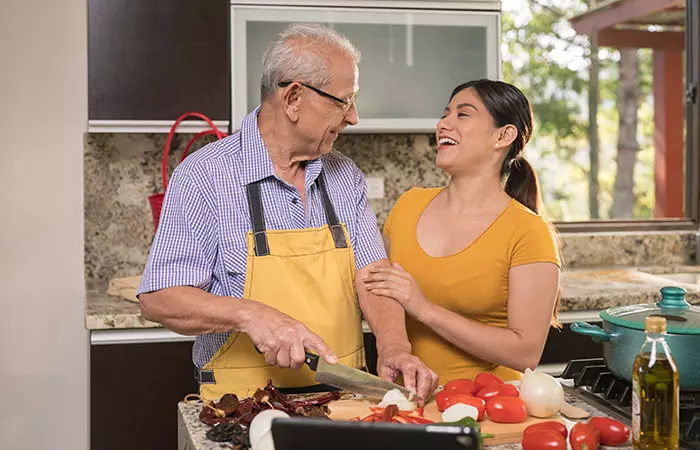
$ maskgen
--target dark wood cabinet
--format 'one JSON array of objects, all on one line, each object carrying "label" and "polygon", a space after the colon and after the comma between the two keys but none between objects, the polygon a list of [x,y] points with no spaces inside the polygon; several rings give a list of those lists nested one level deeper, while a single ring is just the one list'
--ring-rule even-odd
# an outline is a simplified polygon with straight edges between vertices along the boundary
[{"label": "dark wood cabinet", "polygon": [[88,0],[88,34],[89,120],[173,120],[186,111],[200,111],[215,120],[229,120],[229,0],[148,0],[128,1]]}]

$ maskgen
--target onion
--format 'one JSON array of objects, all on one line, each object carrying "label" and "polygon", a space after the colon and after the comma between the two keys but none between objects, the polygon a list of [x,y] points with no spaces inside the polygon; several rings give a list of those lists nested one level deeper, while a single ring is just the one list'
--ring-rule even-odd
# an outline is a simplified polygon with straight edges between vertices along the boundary
[{"label": "onion", "polygon": [[272,442],[271,431],[271,423],[274,418],[286,418],[290,416],[284,411],[270,409],[272,410],[263,410],[254,417],[250,424],[249,431],[249,438],[252,448],[256,449],[259,441],[262,439],[265,434],[270,434],[270,442]]},{"label": "onion", "polygon": [[402,394],[400,390],[396,389],[388,390],[379,404],[380,407],[386,407],[393,404],[397,406],[401,410],[410,411],[416,409],[417,406],[415,402],[412,401],[413,397],[413,393],[411,393],[409,398],[407,398]]},{"label": "onion", "polygon": [[442,418],[443,422],[457,422],[467,417],[471,417],[478,420],[479,410],[473,406],[462,403],[456,403],[445,410],[442,414]]},{"label": "onion", "polygon": [[520,397],[525,403],[528,413],[532,416],[540,418],[544,418],[549,417],[559,412],[564,400],[564,394],[562,386],[556,379],[549,375],[533,371],[528,368],[525,372],[522,380],[520,384]]},{"label": "onion", "polygon": [[252,450],[275,450],[274,442],[271,430],[269,430],[257,441],[256,445],[252,445]]}]

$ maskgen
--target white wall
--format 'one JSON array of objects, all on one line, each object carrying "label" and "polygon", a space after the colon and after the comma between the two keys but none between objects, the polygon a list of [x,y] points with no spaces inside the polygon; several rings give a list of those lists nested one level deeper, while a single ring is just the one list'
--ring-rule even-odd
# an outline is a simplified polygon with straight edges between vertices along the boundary
[{"label": "white wall", "polygon": [[88,448],[88,336],[84,324],[82,141],[87,122],[87,0],[36,1],[28,0],[1,0],[0,5],[0,449],[5,450],[82,450]]}]

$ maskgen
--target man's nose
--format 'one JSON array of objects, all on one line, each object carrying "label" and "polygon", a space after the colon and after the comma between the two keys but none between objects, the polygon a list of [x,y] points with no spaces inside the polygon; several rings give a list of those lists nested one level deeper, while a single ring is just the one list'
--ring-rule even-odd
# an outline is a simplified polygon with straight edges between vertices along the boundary
[{"label": "man's nose", "polygon": [[358,111],[354,102],[353,103],[350,107],[346,113],[345,118],[345,122],[350,125],[355,125],[358,123],[359,119],[359,115]]}]

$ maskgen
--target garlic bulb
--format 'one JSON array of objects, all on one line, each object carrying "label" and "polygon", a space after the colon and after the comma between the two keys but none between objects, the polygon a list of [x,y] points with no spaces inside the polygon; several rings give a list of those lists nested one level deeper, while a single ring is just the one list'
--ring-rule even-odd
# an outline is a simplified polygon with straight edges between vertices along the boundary
[{"label": "garlic bulb", "polygon": [[528,368],[525,372],[522,380],[520,384],[520,397],[525,403],[528,413],[532,416],[540,418],[544,418],[549,417],[559,412],[564,400],[564,394],[562,386],[556,379],[549,375],[533,371]]}]

